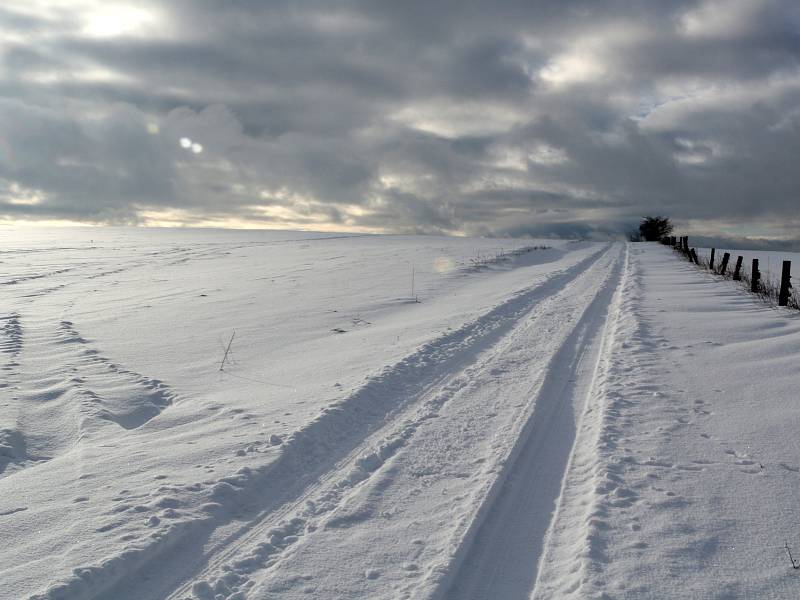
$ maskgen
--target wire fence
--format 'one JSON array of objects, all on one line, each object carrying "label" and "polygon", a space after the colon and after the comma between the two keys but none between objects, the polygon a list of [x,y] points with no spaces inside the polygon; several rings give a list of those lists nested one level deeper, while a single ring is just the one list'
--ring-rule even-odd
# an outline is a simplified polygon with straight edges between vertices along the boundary
[{"label": "wire fence", "polygon": [[735,260],[731,260],[733,255],[729,252],[718,252],[712,247],[710,255],[698,255],[696,248],[690,247],[688,236],[669,236],[661,239],[662,243],[672,247],[674,251],[700,268],[708,270],[722,278],[740,282],[749,291],[771,305],[788,307],[800,311],[800,293],[791,286],[791,261],[787,260],[782,261],[781,278],[777,280],[770,277],[764,278],[760,266],[759,258],[752,258],[747,265],[744,260],[744,255],[737,255]]}]

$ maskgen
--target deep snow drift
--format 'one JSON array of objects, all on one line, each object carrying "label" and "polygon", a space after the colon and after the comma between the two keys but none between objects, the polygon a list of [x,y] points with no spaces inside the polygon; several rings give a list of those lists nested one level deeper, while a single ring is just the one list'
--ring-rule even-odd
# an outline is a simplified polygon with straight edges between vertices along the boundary
[{"label": "deep snow drift", "polygon": [[790,597],[798,587],[783,542],[800,544],[794,520],[800,464],[797,436],[800,329],[798,314],[766,307],[729,284],[697,271],[658,245],[263,232],[92,230],[2,230],[0,245],[0,540],[0,598],[139,599],[349,598]]}]

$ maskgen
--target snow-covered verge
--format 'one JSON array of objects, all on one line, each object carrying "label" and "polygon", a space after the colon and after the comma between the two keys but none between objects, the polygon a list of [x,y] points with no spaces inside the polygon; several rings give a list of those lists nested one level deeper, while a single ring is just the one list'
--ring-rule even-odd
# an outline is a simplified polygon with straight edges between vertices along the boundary
[{"label": "snow-covered verge", "polygon": [[755,298],[676,257],[671,250],[654,245],[631,245],[631,274],[623,291],[622,313],[596,397],[584,419],[584,427],[595,432],[587,451],[578,447],[565,481],[534,598],[796,598],[800,582],[786,552],[785,543],[800,549],[796,502],[800,488],[800,405],[797,401],[800,382],[800,315],[793,311],[767,307]]},{"label": "snow-covered verge", "polygon": [[447,598],[793,597],[798,581],[782,546],[800,541],[792,518],[800,471],[796,393],[800,375],[800,316],[769,307],[654,245],[239,232],[146,231],[121,229],[39,233],[2,239],[0,362],[0,598],[85,599]]}]

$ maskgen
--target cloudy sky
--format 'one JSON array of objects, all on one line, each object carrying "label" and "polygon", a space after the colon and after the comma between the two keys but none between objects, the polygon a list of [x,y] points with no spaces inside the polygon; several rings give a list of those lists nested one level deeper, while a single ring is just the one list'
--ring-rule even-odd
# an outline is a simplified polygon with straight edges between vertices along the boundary
[{"label": "cloudy sky", "polygon": [[668,214],[688,233],[800,239],[800,4],[795,0],[336,0],[177,0],[173,1],[11,0],[0,7],[0,222],[196,225],[489,235],[557,234],[601,237],[623,233],[644,214]]}]

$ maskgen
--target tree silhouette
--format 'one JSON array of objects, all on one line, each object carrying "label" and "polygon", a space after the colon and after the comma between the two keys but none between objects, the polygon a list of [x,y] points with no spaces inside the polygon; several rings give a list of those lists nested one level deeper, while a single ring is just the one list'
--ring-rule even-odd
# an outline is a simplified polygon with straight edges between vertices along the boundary
[{"label": "tree silhouette", "polygon": [[640,238],[646,241],[658,241],[667,236],[674,230],[669,218],[658,216],[648,216],[643,218],[639,228]]}]

